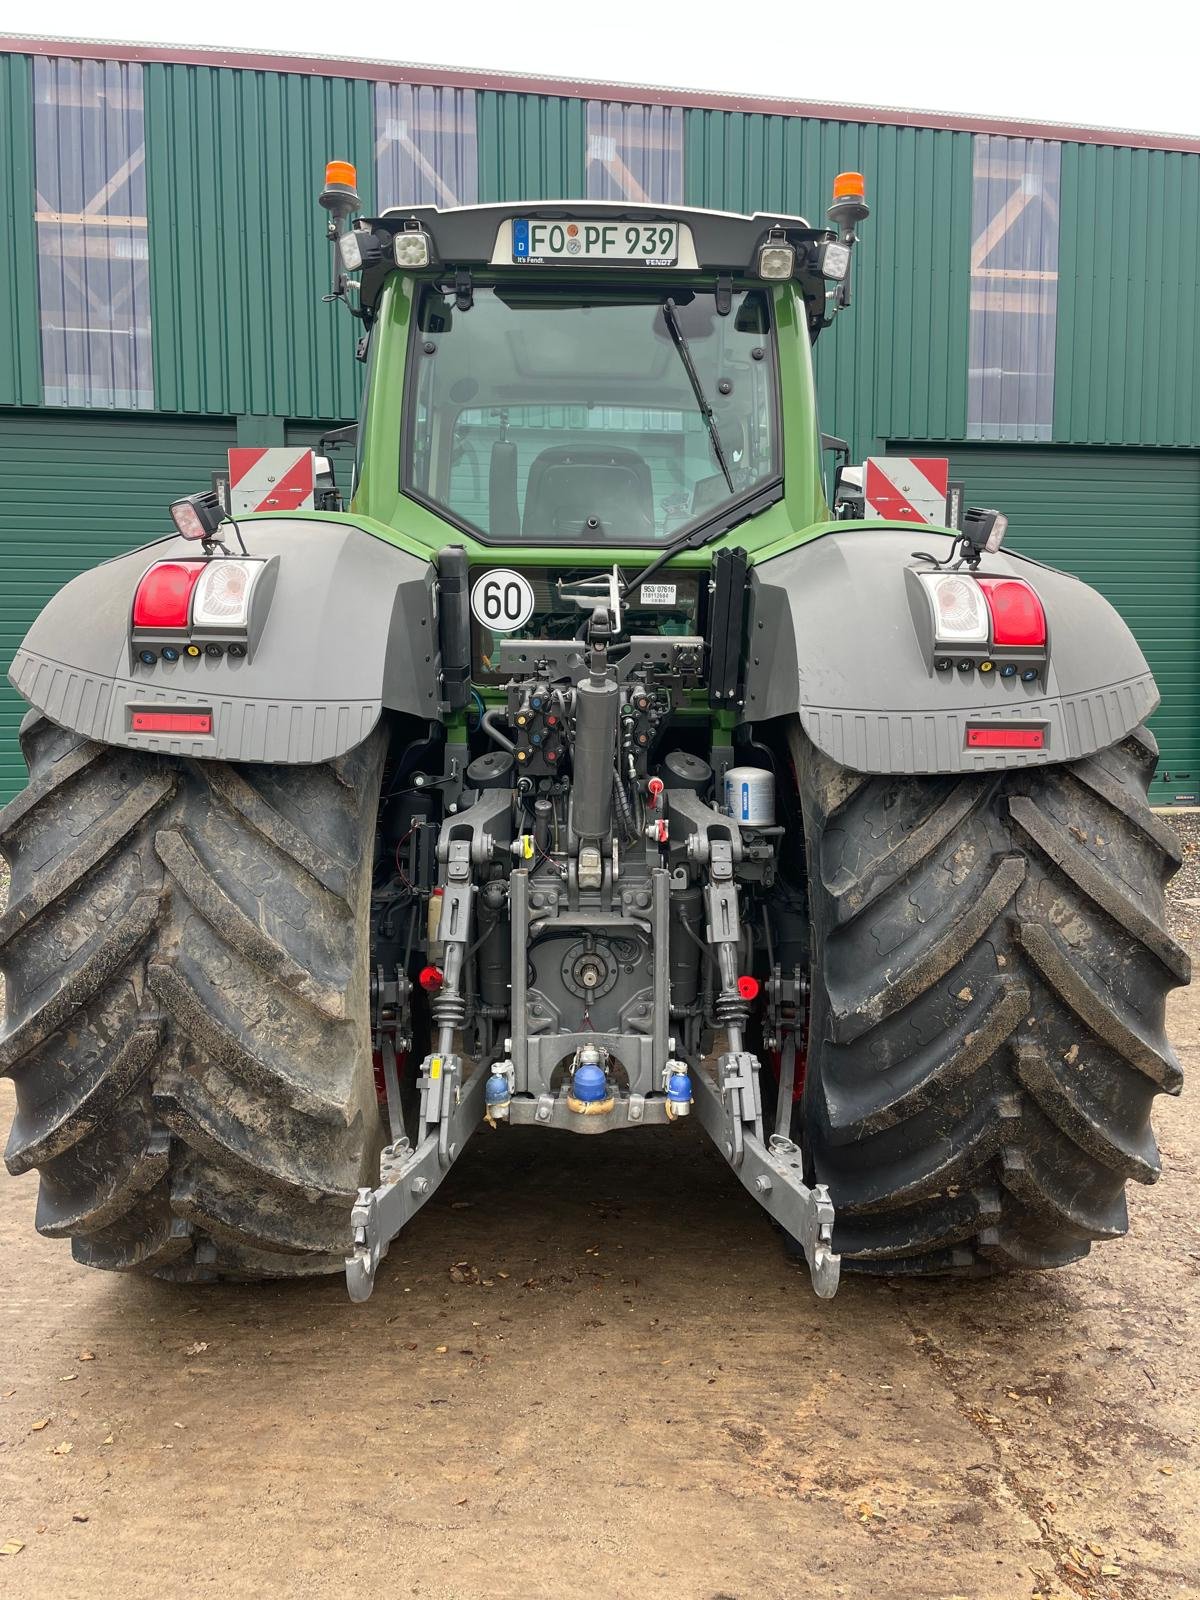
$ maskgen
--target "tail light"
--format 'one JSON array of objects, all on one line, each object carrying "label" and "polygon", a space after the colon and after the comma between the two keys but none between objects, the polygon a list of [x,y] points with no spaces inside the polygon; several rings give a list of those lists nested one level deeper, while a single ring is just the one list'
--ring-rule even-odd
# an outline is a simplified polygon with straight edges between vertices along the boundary
[{"label": "tail light", "polygon": [[135,630],[184,630],[188,628],[192,594],[204,570],[204,563],[198,562],[160,562],[149,568],[140,581],[135,595],[133,609],[133,626]]},{"label": "tail light", "polygon": [[255,586],[264,569],[263,561],[245,561],[234,558],[221,558],[208,562],[196,584],[192,603],[191,624],[197,630],[241,631],[247,628],[252,594]]},{"label": "tail light", "polygon": [[992,622],[992,643],[998,647],[1033,647],[1041,649],[1046,646],[1047,632],[1045,615],[1040,599],[1030,585],[1021,579],[980,577],[976,580],[985,597]]}]

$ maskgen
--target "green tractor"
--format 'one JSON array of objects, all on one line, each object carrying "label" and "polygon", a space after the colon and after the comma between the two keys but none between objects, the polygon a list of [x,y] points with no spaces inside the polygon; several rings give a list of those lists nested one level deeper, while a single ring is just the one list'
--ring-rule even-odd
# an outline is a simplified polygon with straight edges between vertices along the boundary
[{"label": "green tractor", "polygon": [[362,220],[351,167],[332,165],[324,190],[338,298],[358,319],[368,373],[349,508],[233,518],[210,492],[171,507],[177,533],[78,577],[37,618],[13,663],[30,785],[0,816],[11,886],[0,929],[6,995],[0,1066],[17,1084],[9,1171],[39,1170],[38,1230],[70,1239],[78,1262],[190,1282],[345,1272],[351,1297],[366,1299],[391,1240],[437,1189],[483,1120],[536,1153],[540,1129],[594,1134],[699,1120],[741,1182],[806,1258],[817,1294],[833,1295],[841,1272],[964,1274],[1061,1265],[1127,1230],[1125,1180],[1158,1177],[1150,1102],[1181,1079],[1163,1024],[1166,991],[1189,980],[1188,959],[1164,928],[1164,886],[1179,861],[1171,834],[1147,806],[1157,691],[1137,644],[1107,601],[1072,577],[1000,546],[1004,517],[974,508],[954,527],[869,516],[860,476],[843,462],[827,495],[810,349],[848,301],[856,230],[868,213],[858,175],[839,175],[826,228],[792,217],[590,202],[403,209]]}]

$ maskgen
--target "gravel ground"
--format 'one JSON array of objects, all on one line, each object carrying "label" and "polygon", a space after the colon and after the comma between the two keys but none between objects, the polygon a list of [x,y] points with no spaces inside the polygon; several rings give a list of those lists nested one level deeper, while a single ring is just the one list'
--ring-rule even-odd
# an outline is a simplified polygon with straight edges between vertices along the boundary
[{"label": "gravel ground", "polygon": [[1166,811],[1160,814],[1171,826],[1179,839],[1183,854],[1183,863],[1168,887],[1168,912],[1171,931],[1176,938],[1190,946],[1200,943],[1200,811]]}]

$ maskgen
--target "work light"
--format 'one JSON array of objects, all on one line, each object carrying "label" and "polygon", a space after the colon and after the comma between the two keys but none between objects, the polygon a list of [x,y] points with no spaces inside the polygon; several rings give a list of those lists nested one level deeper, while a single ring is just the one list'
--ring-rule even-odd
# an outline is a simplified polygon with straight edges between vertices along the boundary
[{"label": "work light", "polygon": [[999,550],[1009,524],[1005,515],[994,509],[972,507],[965,512],[963,523],[963,535],[978,551],[994,554]]},{"label": "work light", "polygon": [[170,514],[179,534],[189,540],[206,540],[215,538],[224,514],[216,492],[211,490],[179,499],[170,504]]},{"label": "work light", "polygon": [[382,248],[375,234],[366,228],[359,228],[341,235],[337,242],[338,253],[343,267],[347,272],[358,271],[375,266],[382,260]]},{"label": "work light", "polygon": [[795,265],[795,248],[787,242],[783,229],[773,229],[759,251],[758,260],[758,276],[765,280],[782,280],[792,277]]},{"label": "work light", "polygon": [[818,270],[824,279],[839,282],[845,278],[849,270],[851,255],[851,246],[836,240],[828,240],[819,247],[818,256]]},{"label": "work light", "polygon": [[430,235],[418,227],[396,234],[394,240],[394,257],[397,267],[410,270],[423,268],[429,266],[432,256]]}]

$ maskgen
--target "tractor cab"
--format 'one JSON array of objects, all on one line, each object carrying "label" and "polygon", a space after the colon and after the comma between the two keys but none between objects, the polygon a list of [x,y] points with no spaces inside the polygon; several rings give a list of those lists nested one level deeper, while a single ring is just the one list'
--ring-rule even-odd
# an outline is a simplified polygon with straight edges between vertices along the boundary
[{"label": "tractor cab", "polygon": [[[395,210],[340,230],[358,204],[349,175],[336,166],[323,196],[338,257],[333,290],[366,325],[359,352],[372,366],[354,510],[440,545],[452,538],[484,551],[588,551],[595,566],[620,554],[711,545],[786,498],[792,528],[824,516],[809,346],[847,298],[854,229],[813,228],[802,218],[589,202]],[[836,205],[865,216],[858,175],[841,175]]]}]

